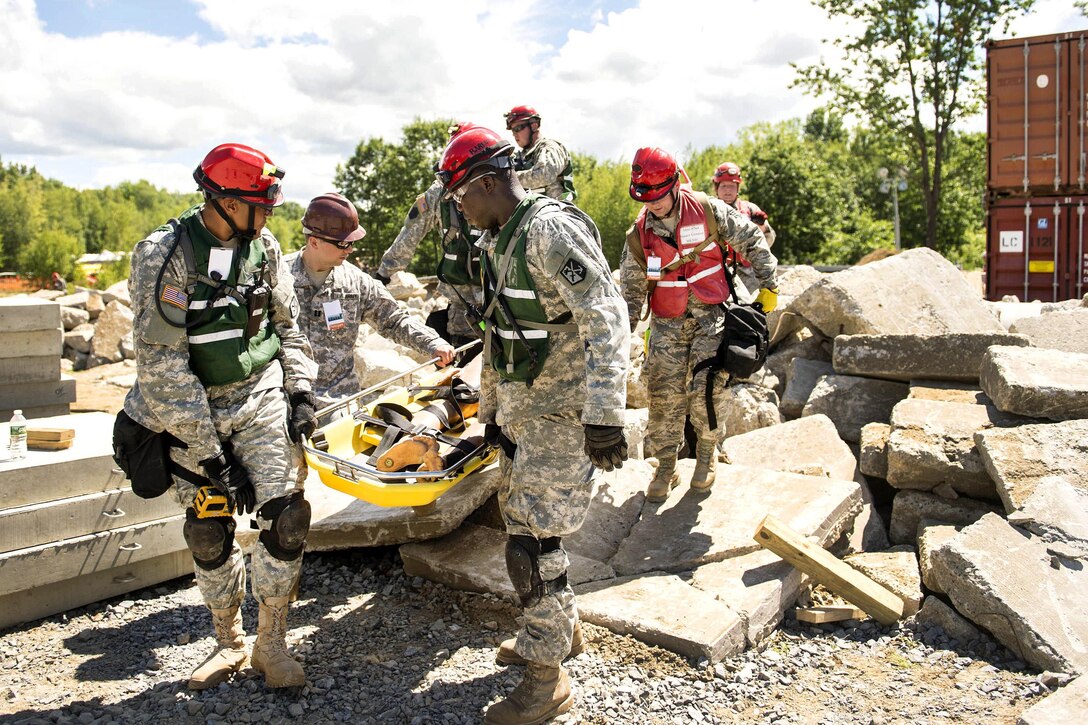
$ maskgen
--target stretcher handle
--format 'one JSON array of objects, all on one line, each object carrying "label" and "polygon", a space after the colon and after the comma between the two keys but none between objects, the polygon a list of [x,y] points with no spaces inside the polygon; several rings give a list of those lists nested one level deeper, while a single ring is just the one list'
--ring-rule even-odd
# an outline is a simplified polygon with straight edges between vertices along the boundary
[{"label": "stretcher handle", "polygon": [[[382,389],[395,382],[421,369],[438,362],[440,358],[436,356],[410,369],[392,376],[348,397],[331,404],[317,411],[315,416],[319,418],[344,406],[353,401]],[[481,340],[477,339],[456,348],[454,352],[459,353],[469,349],[476,345],[481,344]]]}]

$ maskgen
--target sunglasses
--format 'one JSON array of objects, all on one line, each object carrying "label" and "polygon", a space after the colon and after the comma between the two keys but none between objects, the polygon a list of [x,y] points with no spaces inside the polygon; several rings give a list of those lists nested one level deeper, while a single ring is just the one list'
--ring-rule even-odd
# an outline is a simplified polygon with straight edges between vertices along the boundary
[{"label": "sunglasses", "polygon": [[354,246],[355,242],[346,240],[342,241],[335,241],[319,237],[318,238],[322,241],[334,246],[341,250],[351,250]]},{"label": "sunglasses", "polygon": [[515,126],[511,127],[511,131],[515,133],[519,133],[529,127],[529,123],[522,123]]},{"label": "sunglasses", "polygon": [[462,200],[466,194],[469,187],[478,180],[488,176],[496,176],[495,172],[489,171],[475,177],[464,183],[458,188],[449,194],[449,198],[457,204],[461,204]]}]

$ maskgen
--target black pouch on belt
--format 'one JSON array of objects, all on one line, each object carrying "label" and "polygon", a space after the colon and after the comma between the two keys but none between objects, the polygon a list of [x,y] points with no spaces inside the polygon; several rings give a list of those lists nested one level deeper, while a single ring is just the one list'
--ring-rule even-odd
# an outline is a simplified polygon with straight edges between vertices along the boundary
[{"label": "black pouch on belt", "polygon": [[245,339],[247,340],[253,337],[260,331],[270,297],[270,289],[266,284],[262,283],[250,289],[246,294],[248,317],[245,332]]},{"label": "black pouch on belt", "polygon": [[130,480],[133,492],[142,498],[154,498],[163,494],[172,484],[169,454],[170,436],[166,433],[156,433],[135,421],[122,410],[116,417],[113,436],[114,460]]}]

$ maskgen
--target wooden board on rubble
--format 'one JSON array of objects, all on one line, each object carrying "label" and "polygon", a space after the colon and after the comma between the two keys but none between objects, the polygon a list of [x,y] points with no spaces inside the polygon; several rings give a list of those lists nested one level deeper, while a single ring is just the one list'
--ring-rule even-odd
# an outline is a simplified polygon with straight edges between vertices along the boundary
[{"label": "wooden board on rubble", "polygon": [[39,440],[32,440],[28,439],[27,444],[28,448],[36,450],[62,450],[70,448],[73,442],[71,439],[59,441]]},{"label": "wooden board on rubble", "polygon": [[798,608],[794,611],[797,621],[814,624],[830,623],[854,619],[859,620],[867,617],[864,611],[857,607],[850,605],[842,606],[817,606],[805,608]]},{"label": "wooden board on rubble", "polygon": [[73,440],[76,431],[72,428],[46,427],[41,427],[27,426],[27,438],[28,442],[35,441],[64,441]]}]

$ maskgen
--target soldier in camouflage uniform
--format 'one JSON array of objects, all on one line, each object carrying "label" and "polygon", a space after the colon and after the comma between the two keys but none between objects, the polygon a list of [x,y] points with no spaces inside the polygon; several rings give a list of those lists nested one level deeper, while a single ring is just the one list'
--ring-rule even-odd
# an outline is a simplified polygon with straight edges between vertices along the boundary
[{"label": "soldier in camouflage uniform", "polygon": [[384,287],[352,264],[344,264],[355,243],[365,237],[365,231],[359,224],[357,210],[349,200],[337,193],[328,193],[311,200],[302,222],[307,246],[283,259],[285,277],[293,281],[294,292],[300,304],[299,325],[310,344],[319,367],[316,394],[320,407],[325,406],[358,392],[360,388],[355,368],[355,345],[361,323],[365,322],[381,335],[429,356],[438,356],[443,366],[453,361],[455,351],[436,332],[419,322],[398,305]]},{"label": "soldier in camouflage uniform", "polygon": [[663,502],[678,481],[675,467],[685,416],[690,416],[697,435],[696,464],[691,482],[692,490],[710,491],[716,472],[718,431],[710,428],[705,393],[708,371],[692,372],[696,364],[715,356],[724,332],[724,312],[719,305],[730,295],[723,257],[730,245],[748,259],[761,288],[757,299],[768,313],[776,305],[775,260],[759,228],[733,208],[679,183],[682,172],[671,155],[658,148],[641,148],[632,162],[631,198],[644,204],[634,225],[629,229],[620,264],[621,286],[628,305],[630,330],[634,330],[649,295],[651,318],[645,377],[650,396],[647,438],[658,467],[646,493],[649,502]]},{"label": "soldier in camouflage uniform", "polygon": [[487,231],[481,240],[485,301],[485,350],[489,367],[483,383],[479,420],[501,426],[501,433],[490,427],[504,451],[499,501],[509,537],[506,549],[507,570],[523,606],[525,624],[515,639],[502,643],[498,653],[499,662],[527,664],[524,679],[506,699],[487,709],[486,723],[537,723],[568,710],[573,702],[569,678],[560,663],[583,647],[574,598],[566,573],[569,562],[560,540],[580,529],[587,511],[596,469],[612,470],[628,457],[623,430],[630,337],[624,319],[624,303],[601,250],[599,235],[591,219],[571,205],[524,191],[512,171],[511,146],[490,129],[476,128],[453,138],[442,156],[437,175],[472,224]]},{"label": "soldier in camouflage uniform", "polygon": [[[767,213],[753,202],[739,198],[739,189],[743,179],[738,165],[732,162],[725,162],[718,166],[712,178],[713,188],[717,197],[757,224],[767,240],[768,247],[773,247],[777,234],[769,222]],[[739,283],[737,291],[742,301],[747,302],[753,299],[759,287],[758,281],[752,270],[748,260],[732,252],[726,262],[735,272],[735,281]]]},{"label": "soldier in camouflage uniform", "polygon": [[312,384],[316,371],[308,344],[296,326],[298,307],[292,286],[279,276],[280,246],[263,222],[283,200],[278,180],[284,175],[262,152],[239,144],[224,144],[212,150],[193,174],[205,196],[204,203],[192,208],[139,243],[132,255],[129,288],[132,300],[137,379],[125,401],[123,414],[150,433],[169,433],[174,496],[187,513],[183,532],[196,564],[196,581],[212,616],[218,647],[193,674],[188,686],[197,690],[215,686],[242,667],[246,657],[240,607],[245,591],[246,574],[240,549],[234,541],[235,520],[230,516],[197,516],[204,493],[213,489],[225,496],[231,508],[241,514],[255,513],[261,533],[252,554],[252,591],[259,604],[258,636],[252,652],[252,667],[263,673],[268,687],[298,687],[306,681],[301,665],[287,653],[285,639],[289,596],[297,579],[311,511],[295,481],[299,457],[292,440],[311,433],[315,423]]},{"label": "soldier in camouflage uniform", "polygon": [[[466,315],[466,302],[477,305],[482,301],[479,279],[479,250],[475,244],[482,232],[472,227],[464,218],[456,204],[443,199],[445,190],[437,179],[413,204],[398,235],[383,256],[374,278],[387,285],[393,273],[404,270],[410,263],[420,242],[433,229],[438,229],[441,235],[443,255],[436,272],[439,278],[438,292],[448,300],[446,338],[458,346],[477,338]],[[457,122],[448,127],[449,138],[476,125],[469,122]]]},{"label": "soldier in camouflage uniform", "polygon": [[541,117],[532,106],[521,105],[515,107],[505,114],[506,128],[512,132],[519,149],[514,155],[514,165],[518,179],[527,191],[541,193],[562,201],[574,202],[577,196],[573,182],[573,170],[569,153],[562,144],[553,139],[542,137],[540,131]]}]

